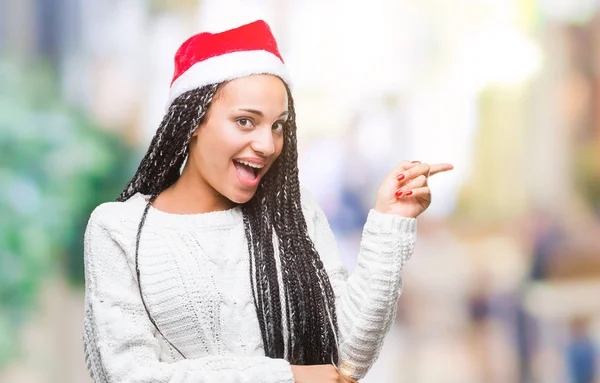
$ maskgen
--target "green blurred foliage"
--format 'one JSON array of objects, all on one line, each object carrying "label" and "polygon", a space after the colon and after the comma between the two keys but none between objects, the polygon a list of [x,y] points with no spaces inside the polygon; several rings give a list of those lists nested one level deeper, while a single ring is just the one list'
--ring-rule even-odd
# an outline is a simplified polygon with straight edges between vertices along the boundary
[{"label": "green blurred foliage", "polygon": [[0,367],[18,352],[18,328],[30,314],[45,277],[53,273],[65,271],[73,285],[81,286],[83,279],[83,236],[88,217],[95,206],[103,202],[115,199],[132,173],[134,164],[131,150],[118,137],[98,127],[84,114],[62,101],[53,70],[39,63],[33,64],[0,60],[0,187],[2,191],[0,195]]}]

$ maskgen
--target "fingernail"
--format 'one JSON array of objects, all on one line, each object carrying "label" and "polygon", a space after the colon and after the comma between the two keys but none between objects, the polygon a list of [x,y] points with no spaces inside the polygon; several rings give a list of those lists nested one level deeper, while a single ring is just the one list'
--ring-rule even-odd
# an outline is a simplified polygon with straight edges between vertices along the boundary
[{"label": "fingernail", "polygon": [[399,190],[395,192],[396,197],[398,197],[402,196],[403,192],[404,191]]},{"label": "fingernail", "polygon": [[398,179],[396,180],[401,181],[405,179],[405,175],[404,174],[400,174],[395,177]]},{"label": "fingernail", "polygon": [[419,161],[411,161],[411,163],[422,163]]},{"label": "fingernail", "polygon": [[404,196],[408,196],[412,195],[413,192],[411,191],[409,191],[405,193]]}]

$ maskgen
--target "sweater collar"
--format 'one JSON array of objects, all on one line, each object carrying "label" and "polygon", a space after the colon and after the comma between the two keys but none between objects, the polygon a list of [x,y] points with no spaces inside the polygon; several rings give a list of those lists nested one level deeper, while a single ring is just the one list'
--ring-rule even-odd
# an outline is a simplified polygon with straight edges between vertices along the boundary
[{"label": "sweater collar", "polygon": [[[238,224],[243,222],[243,215],[241,206],[237,206],[231,209],[220,211],[192,214],[177,214],[165,212],[150,206],[148,213],[147,223],[150,221],[160,224],[167,224],[170,226],[198,227],[199,226],[209,227],[230,226]],[[128,203],[138,205],[143,208],[147,203],[148,195],[137,193],[126,202]]]}]

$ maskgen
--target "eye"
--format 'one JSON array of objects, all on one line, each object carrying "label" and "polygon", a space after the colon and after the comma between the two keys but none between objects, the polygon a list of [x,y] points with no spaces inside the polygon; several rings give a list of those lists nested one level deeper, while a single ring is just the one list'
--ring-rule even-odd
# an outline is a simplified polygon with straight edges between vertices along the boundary
[{"label": "eye", "polygon": [[285,126],[285,123],[283,122],[277,122],[273,124],[272,129],[274,131],[278,132],[282,132]]},{"label": "eye", "polygon": [[241,118],[236,121],[239,126],[243,128],[250,128],[253,124],[252,120],[251,120],[247,118]]}]

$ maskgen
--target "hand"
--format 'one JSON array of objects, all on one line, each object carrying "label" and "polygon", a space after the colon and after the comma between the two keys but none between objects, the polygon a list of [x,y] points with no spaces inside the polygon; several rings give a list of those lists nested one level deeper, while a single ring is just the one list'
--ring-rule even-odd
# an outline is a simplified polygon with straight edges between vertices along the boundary
[{"label": "hand", "polygon": [[375,210],[381,213],[388,214],[395,214],[409,218],[415,218],[426,210],[429,206],[431,202],[431,193],[427,185],[428,177],[438,173],[448,171],[453,169],[453,165],[445,163],[431,165],[417,161],[402,161],[384,180],[378,191]]},{"label": "hand", "polygon": [[340,379],[340,375],[337,369],[332,365],[291,365],[295,383],[344,383],[345,381]]},{"label": "hand", "polygon": [[291,365],[292,370],[294,377],[295,383],[358,383],[358,381],[347,375],[339,371],[331,365],[311,365],[307,366],[295,365]]},{"label": "hand", "polygon": [[339,378],[338,383],[358,383],[358,381],[351,377],[345,374],[340,371],[338,371],[339,375]]}]

